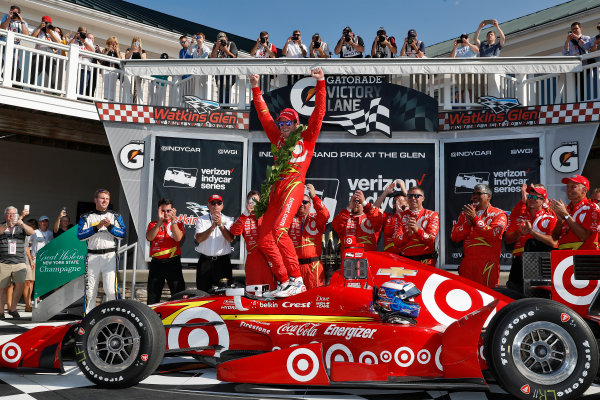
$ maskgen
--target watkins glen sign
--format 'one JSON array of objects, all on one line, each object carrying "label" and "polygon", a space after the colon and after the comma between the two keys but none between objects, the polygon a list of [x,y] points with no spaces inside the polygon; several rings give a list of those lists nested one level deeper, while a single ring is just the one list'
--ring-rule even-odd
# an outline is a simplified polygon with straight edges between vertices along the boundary
[{"label": "watkins glen sign", "polygon": [[517,99],[507,99],[489,96],[479,98],[480,109],[467,110],[465,106],[457,104],[455,108],[462,110],[439,113],[439,123],[440,131],[446,131],[480,129],[516,127],[555,124],[561,124],[591,122],[598,122],[600,118],[600,103],[592,102],[524,107],[520,105]]},{"label": "watkins glen sign", "polygon": [[[377,132],[391,138],[394,131],[413,131],[436,132],[438,127],[437,101],[423,93],[403,86],[388,83],[386,76],[343,75],[345,76],[330,75],[326,78],[327,104],[323,123],[327,130],[344,130],[355,136],[363,136],[371,132]],[[281,88],[262,94],[272,116],[276,117],[284,108],[292,108],[297,111],[304,124],[313,112],[316,81],[312,76],[298,80],[294,85]],[[263,130],[253,104],[250,116],[250,130]]]}]

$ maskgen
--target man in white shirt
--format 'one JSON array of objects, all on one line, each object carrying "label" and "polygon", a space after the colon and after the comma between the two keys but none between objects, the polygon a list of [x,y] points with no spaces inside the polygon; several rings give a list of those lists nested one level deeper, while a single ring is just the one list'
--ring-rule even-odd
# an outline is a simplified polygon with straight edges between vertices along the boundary
[{"label": "man in white shirt", "polygon": [[35,265],[37,253],[54,238],[53,230],[49,229],[49,218],[46,216],[41,216],[38,221],[39,223],[39,228],[35,230],[34,234],[29,237],[30,258],[28,267],[23,295],[24,297],[26,307],[25,312],[32,312],[31,303],[31,296],[33,291],[33,287],[35,279]]},{"label": "man in white shirt", "polygon": [[223,206],[223,199],[219,194],[214,194],[209,197],[208,202],[209,214],[200,217],[196,223],[195,230],[195,239],[198,244],[195,249],[200,254],[197,266],[196,277],[196,285],[198,290],[202,290],[207,292],[214,286],[219,286],[221,279],[226,278],[230,284],[232,277],[232,267],[230,259],[231,247],[231,243],[234,237],[229,230],[234,221],[233,218],[226,216],[222,214]]},{"label": "man in white shirt", "polygon": [[307,54],[307,50],[306,46],[302,42],[301,37],[301,33],[299,30],[295,30],[292,35],[288,38],[284,47],[282,50],[282,54],[287,58],[305,58]]}]

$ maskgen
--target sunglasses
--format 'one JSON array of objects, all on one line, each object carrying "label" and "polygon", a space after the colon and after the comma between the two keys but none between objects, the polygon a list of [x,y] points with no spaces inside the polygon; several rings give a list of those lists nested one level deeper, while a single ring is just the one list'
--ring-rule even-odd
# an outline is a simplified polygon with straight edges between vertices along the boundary
[{"label": "sunglasses", "polygon": [[543,197],[538,196],[534,195],[527,195],[527,199],[530,200],[539,200],[537,199],[543,200]]},{"label": "sunglasses", "polygon": [[412,198],[417,199],[423,196],[422,194],[408,194],[407,196],[408,198]]},{"label": "sunglasses", "polygon": [[279,121],[276,123],[278,127],[286,126],[290,126],[296,121],[291,121],[287,120],[289,121]]},{"label": "sunglasses", "polygon": [[180,44],[184,44],[188,42],[186,41],[180,41]]},{"label": "sunglasses", "polygon": [[302,200],[302,204],[305,205],[309,204],[311,202],[308,200]]},{"label": "sunglasses", "polygon": [[215,205],[219,205],[219,206],[223,204],[223,202],[221,201],[212,201],[211,200],[210,205],[215,206]]}]

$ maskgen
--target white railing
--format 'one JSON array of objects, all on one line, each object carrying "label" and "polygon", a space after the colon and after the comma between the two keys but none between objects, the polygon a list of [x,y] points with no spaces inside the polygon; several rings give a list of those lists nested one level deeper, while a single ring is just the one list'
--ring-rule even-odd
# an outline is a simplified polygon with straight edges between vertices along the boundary
[{"label": "white railing", "polygon": [[286,86],[304,76],[313,65],[321,65],[328,75],[382,75],[389,82],[406,86],[425,93],[437,99],[441,110],[478,107],[478,99],[483,96],[493,96],[501,98],[518,98],[523,105],[537,105],[596,100],[600,99],[600,64],[594,58],[594,54],[578,57],[440,59],[248,59],[122,60],[83,50],[76,46],[66,46],[11,32],[0,30],[0,56],[2,64],[0,87],[13,88],[53,95],[76,101],[101,101],[183,107],[183,95],[194,95],[200,98],[219,102],[223,106],[247,110],[252,99],[247,76],[252,73],[260,73],[263,92]]},{"label": "white railing", "polygon": [[136,269],[137,261],[137,242],[133,243],[133,244],[121,246],[119,239],[118,248],[118,256],[119,264],[118,269],[121,270],[122,268],[122,285],[121,289],[122,291],[121,296],[122,300],[126,298],[127,279],[127,275],[128,253],[132,250],[132,261],[131,263],[132,267],[131,290],[131,299],[135,299],[135,291],[136,277],[137,267]]}]

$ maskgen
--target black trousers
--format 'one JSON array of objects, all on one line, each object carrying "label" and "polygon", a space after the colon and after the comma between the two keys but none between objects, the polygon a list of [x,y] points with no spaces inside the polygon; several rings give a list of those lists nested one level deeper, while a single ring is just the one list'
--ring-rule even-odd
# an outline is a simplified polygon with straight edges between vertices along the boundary
[{"label": "black trousers", "polygon": [[185,290],[185,283],[182,272],[181,260],[179,256],[171,258],[163,259],[152,258],[151,262],[149,266],[149,271],[147,287],[147,304],[154,304],[160,302],[163,288],[166,280],[172,297],[177,293]]},{"label": "black trousers", "polygon": [[214,286],[219,286],[220,279],[224,278],[228,278],[228,283],[232,283],[232,266],[229,255],[218,256],[214,257],[201,254],[200,255],[197,266],[196,275],[196,286],[198,290],[202,290],[207,292]]}]

